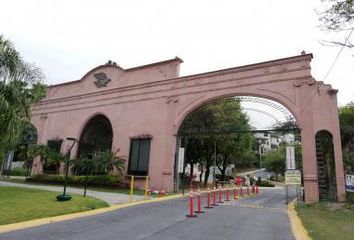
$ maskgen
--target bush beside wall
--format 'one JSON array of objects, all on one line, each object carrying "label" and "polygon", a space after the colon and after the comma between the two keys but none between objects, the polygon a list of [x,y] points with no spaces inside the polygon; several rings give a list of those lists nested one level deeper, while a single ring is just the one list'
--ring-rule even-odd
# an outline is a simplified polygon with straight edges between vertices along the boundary
[{"label": "bush beside wall", "polygon": [[[96,175],[94,176],[68,176],[67,181],[68,185],[84,185],[87,180],[87,185],[94,186],[120,187],[126,187],[126,184],[123,183],[122,178],[121,176],[111,175]],[[26,181],[34,183],[42,183],[59,184],[63,184],[64,182],[64,176],[62,175],[48,175],[44,174],[42,175],[38,175],[30,176],[32,177],[26,179]]]}]

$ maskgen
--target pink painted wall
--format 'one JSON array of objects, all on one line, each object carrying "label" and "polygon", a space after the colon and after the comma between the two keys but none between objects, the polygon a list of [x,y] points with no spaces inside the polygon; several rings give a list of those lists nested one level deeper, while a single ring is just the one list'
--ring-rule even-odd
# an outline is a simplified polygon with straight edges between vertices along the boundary
[{"label": "pink painted wall", "polygon": [[[317,169],[315,151],[315,135],[318,130],[325,129],[333,133],[334,141],[339,201],[344,199],[344,184],[343,169],[338,122],[337,105],[336,96],[329,86],[315,81],[311,75],[310,62],[312,58],[311,53],[298,56],[250,65],[184,77],[178,77],[181,60],[177,58],[171,60],[126,70],[116,66],[108,65],[99,66],[86,74],[81,80],[66,84],[57,85],[49,88],[46,99],[33,107],[33,123],[38,130],[40,143],[46,143],[48,139],[58,137],[64,139],[70,136],[79,138],[85,123],[93,116],[97,114],[104,114],[111,122],[113,129],[113,149],[119,148],[122,155],[129,157],[130,137],[147,134],[152,136],[149,171],[151,179],[151,186],[172,191],[173,185],[174,163],[176,139],[178,128],[186,116],[195,109],[205,103],[215,99],[227,96],[258,96],[274,100],[284,105],[293,114],[302,130],[303,159],[306,197],[307,202],[318,201]],[[94,79],[93,73],[103,72],[112,80],[106,87],[98,88],[93,83]],[[67,144],[65,140],[62,149],[64,153]],[[40,167],[37,163],[35,170],[40,172]],[[138,180],[137,185],[142,186],[143,182]],[[75,156],[77,148],[71,154]]]}]

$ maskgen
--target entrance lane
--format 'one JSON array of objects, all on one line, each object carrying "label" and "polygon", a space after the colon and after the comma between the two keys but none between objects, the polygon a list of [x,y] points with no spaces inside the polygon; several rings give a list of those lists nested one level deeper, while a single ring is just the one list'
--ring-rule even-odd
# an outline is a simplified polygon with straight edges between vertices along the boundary
[{"label": "entrance lane", "polygon": [[116,211],[94,216],[46,225],[30,229],[26,229],[8,233],[0,234],[0,240],[36,240],[40,239],[51,240],[72,239],[76,240],[121,239],[133,240],[140,239],[148,240],[157,239],[249,239],[281,240],[293,239],[290,230],[289,220],[286,213],[285,196],[283,190],[263,190],[259,196],[230,202],[209,210],[193,219],[185,217],[188,209],[188,199],[177,199],[164,202],[153,203],[122,209]]}]

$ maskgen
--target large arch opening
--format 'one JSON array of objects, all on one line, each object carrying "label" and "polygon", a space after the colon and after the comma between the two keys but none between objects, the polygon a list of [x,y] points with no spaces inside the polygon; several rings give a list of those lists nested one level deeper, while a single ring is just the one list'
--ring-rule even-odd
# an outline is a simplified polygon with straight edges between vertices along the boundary
[{"label": "large arch opening", "polygon": [[[251,96],[238,96],[234,97],[221,97],[202,104],[190,112],[183,120],[178,129],[176,152],[176,176],[187,176],[189,180],[193,178],[205,184],[220,180],[224,181],[232,178],[237,174],[247,169],[263,169],[270,158],[277,158],[278,164],[281,160],[280,166],[274,168],[273,174],[276,181],[280,173],[284,173],[285,169],[298,169],[302,171],[301,142],[300,130],[294,117],[286,107],[279,103],[269,99]],[[296,162],[291,166],[286,166],[286,152],[289,145],[294,149]],[[183,166],[178,165],[182,154],[185,160]],[[261,179],[270,177],[262,175]],[[176,182],[181,181],[176,178]]]},{"label": "large arch opening", "polygon": [[112,144],[113,134],[112,126],[108,118],[101,114],[93,117],[87,122],[82,132],[79,140],[78,153],[78,158],[91,158],[98,153],[112,148]]},{"label": "large arch opening", "polygon": [[317,132],[315,137],[316,143],[317,172],[319,193],[319,199],[326,201],[337,201],[336,176],[335,168],[334,153],[333,138],[331,133],[325,130],[321,130]]}]

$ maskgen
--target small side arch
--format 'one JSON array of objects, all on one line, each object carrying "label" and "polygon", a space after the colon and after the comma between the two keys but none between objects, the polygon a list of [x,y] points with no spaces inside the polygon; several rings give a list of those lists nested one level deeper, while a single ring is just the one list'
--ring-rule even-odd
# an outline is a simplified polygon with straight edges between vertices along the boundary
[{"label": "small side arch", "polygon": [[337,201],[336,177],[335,162],[334,158],[335,154],[334,152],[333,137],[331,133],[327,130],[322,129],[317,132],[315,136],[316,146],[317,171],[318,184],[319,192],[319,197],[320,201]]}]

